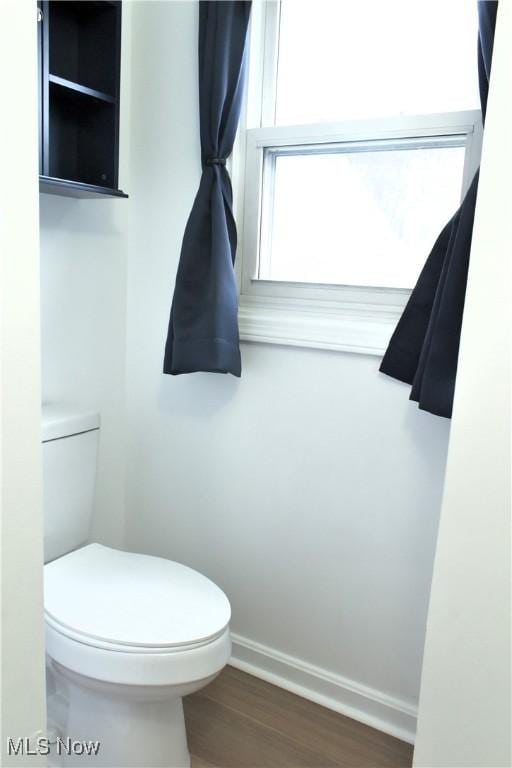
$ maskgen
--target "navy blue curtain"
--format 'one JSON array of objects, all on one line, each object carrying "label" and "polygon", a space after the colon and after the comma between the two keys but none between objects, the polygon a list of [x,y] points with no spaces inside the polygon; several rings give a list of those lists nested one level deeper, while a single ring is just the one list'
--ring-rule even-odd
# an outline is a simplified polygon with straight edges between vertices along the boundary
[{"label": "navy blue curtain", "polygon": [[[410,398],[418,403],[420,408],[440,416],[451,417],[471,243],[478,182],[478,171],[459,209],[441,232],[428,258],[390,342],[380,367],[383,373],[412,385]],[[485,119],[497,8],[496,0],[483,0],[478,3],[479,24],[478,65],[482,118]]]},{"label": "navy blue curtain", "polygon": [[172,375],[202,371],[229,373],[240,377],[241,369],[237,315],[238,302],[234,266],[237,238],[232,209],[232,188],[225,161],[232,151],[240,113],[245,70],[245,56],[247,33],[251,6],[250,2],[226,0],[207,0],[199,2],[199,98],[202,174],[198,191],[185,229],[170,316],[163,371]]}]

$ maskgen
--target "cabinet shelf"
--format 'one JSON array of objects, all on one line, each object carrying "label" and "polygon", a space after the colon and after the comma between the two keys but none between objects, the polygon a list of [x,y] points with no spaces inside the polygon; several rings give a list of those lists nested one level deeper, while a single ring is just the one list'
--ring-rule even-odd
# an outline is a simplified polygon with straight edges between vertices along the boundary
[{"label": "cabinet shelf", "polygon": [[90,0],[37,0],[41,12],[38,33],[40,77],[39,90],[40,118],[40,192],[83,198],[128,197],[118,186],[120,65],[121,45],[121,0]]},{"label": "cabinet shelf", "polygon": [[128,198],[128,195],[121,190],[89,184],[81,182],[39,175],[39,189],[41,193],[86,199],[99,199],[107,197],[122,198]]},{"label": "cabinet shelf", "polygon": [[68,89],[68,90],[112,104],[116,103],[116,98],[108,94],[72,81],[66,79],[56,75],[50,74],[48,78],[49,82],[50,83],[56,86]]}]

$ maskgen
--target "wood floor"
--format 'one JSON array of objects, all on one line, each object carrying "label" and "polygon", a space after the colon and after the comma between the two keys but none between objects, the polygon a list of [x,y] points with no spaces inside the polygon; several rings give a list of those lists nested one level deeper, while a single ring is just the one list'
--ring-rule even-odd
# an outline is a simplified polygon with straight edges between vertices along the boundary
[{"label": "wood floor", "polygon": [[412,746],[228,666],[215,681],[201,691],[184,699],[185,715],[193,768],[330,768],[399,768],[412,765]]}]

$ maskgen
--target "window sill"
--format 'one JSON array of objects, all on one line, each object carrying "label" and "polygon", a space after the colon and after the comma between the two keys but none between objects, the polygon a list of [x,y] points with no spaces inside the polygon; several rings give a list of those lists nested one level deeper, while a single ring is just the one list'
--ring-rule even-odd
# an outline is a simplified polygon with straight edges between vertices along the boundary
[{"label": "window sill", "polygon": [[277,300],[241,296],[239,310],[240,340],[245,341],[285,345],[380,356],[384,354],[391,336],[401,315],[405,301],[395,306],[389,305],[385,306],[361,304],[339,306],[317,302]]}]

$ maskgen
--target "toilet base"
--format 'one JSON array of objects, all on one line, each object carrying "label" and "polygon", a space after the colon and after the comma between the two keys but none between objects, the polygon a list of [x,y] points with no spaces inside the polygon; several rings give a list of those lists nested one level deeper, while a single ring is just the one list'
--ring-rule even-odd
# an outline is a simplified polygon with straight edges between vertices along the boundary
[{"label": "toilet base", "polygon": [[[182,702],[182,696],[199,689],[216,676],[189,684],[168,686],[139,686],[112,684],[85,677],[69,670],[50,659],[48,674],[48,716],[49,732],[53,732],[49,765],[54,766],[95,766],[103,768],[190,768],[190,756],[187,744]],[[93,753],[87,754],[86,744]]]}]

